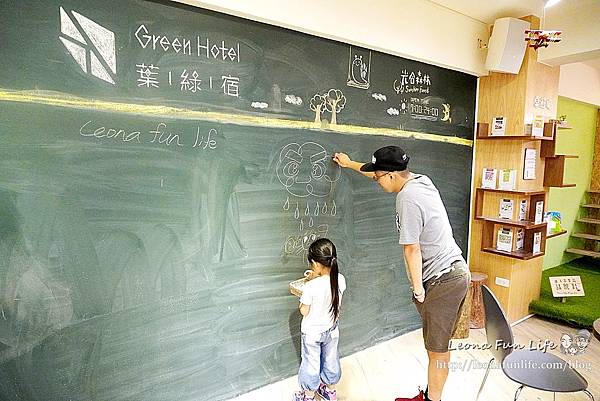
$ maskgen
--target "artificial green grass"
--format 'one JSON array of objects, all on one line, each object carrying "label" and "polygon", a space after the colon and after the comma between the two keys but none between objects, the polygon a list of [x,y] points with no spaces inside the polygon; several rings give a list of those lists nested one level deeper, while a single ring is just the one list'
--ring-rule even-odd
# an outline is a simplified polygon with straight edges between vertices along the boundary
[{"label": "artificial green grass", "polygon": [[[567,322],[579,326],[588,327],[592,327],[593,322],[600,317],[600,260],[589,258],[580,258],[565,264],[543,271],[542,278],[540,298],[530,303],[530,312],[550,318]],[[553,298],[549,280],[549,276],[572,276],[575,275],[581,276],[582,283],[584,288],[585,297],[568,297],[565,303],[562,303],[560,298]]]}]

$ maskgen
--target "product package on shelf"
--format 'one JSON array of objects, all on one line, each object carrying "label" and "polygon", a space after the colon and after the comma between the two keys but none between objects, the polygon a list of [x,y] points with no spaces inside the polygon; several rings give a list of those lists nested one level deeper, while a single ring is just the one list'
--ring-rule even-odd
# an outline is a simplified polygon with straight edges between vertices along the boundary
[{"label": "product package on shelf", "polygon": [[513,200],[511,199],[501,199],[500,202],[499,212],[499,216],[500,218],[512,220],[513,218]]},{"label": "product package on shelf", "polygon": [[534,224],[538,224],[542,223],[543,219],[543,215],[544,203],[543,201],[537,201],[535,205],[535,213]]},{"label": "product package on shelf", "polygon": [[524,248],[524,229],[520,228],[517,230],[516,241],[516,247],[515,247],[517,251],[525,249]]},{"label": "product package on shelf", "polygon": [[541,245],[542,233],[540,232],[535,232],[533,238],[533,252],[534,254],[542,252],[541,251]]},{"label": "product package on shelf", "polygon": [[498,116],[493,119],[492,129],[491,132],[491,136],[504,136],[505,134],[506,122],[506,118],[502,116]]},{"label": "product package on shelf", "polygon": [[533,121],[532,130],[532,136],[535,137],[542,137],[544,132],[544,120],[543,116],[536,115]]},{"label": "product package on shelf", "polygon": [[503,227],[498,230],[498,232],[496,248],[501,251],[510,252],[512,251],[513,236],[513,232],[511,228],[505,228]]},{"label": "product package on shelf", "polygon": [[516,186],[516,182],[517,170],[511,169],[503,169],[499,171],[499,181],[498,183],[499,189],[506,190],[515,190]]},{"label": "product package on shelf", "polygon": [[496,189],[497,173],[497,169],[485,168],[483,169],[482,180],[482,188],[495,189]]},{"label": "product package on shelf", "polygon": [[519,212],[518,220],[521,221],[525,221],[527,220],[528,202],[526,199],[524,199],[520,201]]},{"label": "product package on shelf", "polygon": [[557,211],[549,211],[544,214],[544,219],[547,223],[547,234],[553,234],[562,231],[561,218],[561,213]]}]

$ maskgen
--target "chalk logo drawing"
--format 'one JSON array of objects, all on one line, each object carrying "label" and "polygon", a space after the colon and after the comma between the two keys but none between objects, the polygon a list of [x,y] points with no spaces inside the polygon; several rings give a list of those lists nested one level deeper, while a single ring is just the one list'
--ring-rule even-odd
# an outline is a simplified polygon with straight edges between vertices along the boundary
[{"label": "chalk logo drawing", "polygon": [[370,75],[371,51],[366,51],[350,47],[350,54],[348,66],[348,70],[347,85],[353,87],[364,89],[368,89],[370,85]]},{"label": "chalk logo drawing", "polygon": [[61,32],[59,38],[65,47],[84,72],[114,85],[116,77],[116,62],[115,39],[114,33],[75,11],[68,12],[62,7],[60,7]]},{"label": "chalk logo drawing", "polygon": [[321,216],[330,215],[334,217],[337,213],[337,206],[334,200],[328,202],[325,198],[333,193],[335,183],[339,180],[341,173],[340,167],[331,161],[331,157],[323,146],[314,142],[306,142],[302,144],[292,142],[281,149],[276,167],[276,171],[278,179],[288,193],[283,209],[292,213],[294,218],[298,223],[298,234],[288,237],[284,246],[286,254],[300,254],[307,250],[312,241],[327,234],[328,224],[317,224],[316,220]]}]

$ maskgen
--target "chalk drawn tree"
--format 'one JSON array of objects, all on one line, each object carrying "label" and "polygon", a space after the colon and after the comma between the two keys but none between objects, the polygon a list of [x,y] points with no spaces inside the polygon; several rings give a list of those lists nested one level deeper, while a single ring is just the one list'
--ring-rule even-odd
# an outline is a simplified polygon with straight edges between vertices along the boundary
[{"label": "chalk drawn tree", "polygon": [[334,89],[330,89],[325,96],[325,106],[326,110],[332,113],[331,122],[333,125],[337,124],[337,120],[336,116],[344,107],[346,102],[346,98],[340,90]]},{"label": "chalk drawn tree", "polygon": [[310,101],[310,109],[315,112],[315,123],[320,123],[321,121],[321,114],[324,112],[325,108],[324,109],[325,103],[325,97],[319,94],[315,94],[311,100]]}]

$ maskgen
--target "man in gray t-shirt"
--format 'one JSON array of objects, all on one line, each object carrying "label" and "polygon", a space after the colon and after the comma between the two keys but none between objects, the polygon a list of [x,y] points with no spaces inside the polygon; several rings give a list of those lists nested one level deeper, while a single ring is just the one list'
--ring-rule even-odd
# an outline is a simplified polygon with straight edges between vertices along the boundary
[{"label": "man in gray t-shirt", "polygon": [[403,246],[407,274],[413,289],[412,299],[423,321],[423,337],[429,360],[428,369],[428,387],[425,393],[421,391],[414,398],[396,398],[396,401],[440,401],[443,388],[448,375],[448,365],[450,357],[448,345],[457,324],[470,281],[470,273],[453,236],[447,213],[438,191],[430,179],[426,176],[411,173],[407,168],[409,157],[402,149],[396,146],[387,146],[374,152],[371,163],[363,163],[352,161],[345,153],[336,153],[333,158],[341,167],[350,168],[374,179],[385,192],[396,193],[396,224],[399,235],[399,244]]},{"label": "man in gray t-shirt", "polygon": [[396,196],[396,220],[399,237],[399,244],[404,245],[419,243],[422,257],[422,281],[426,281],[443,272],[455,261],[462,260],[462,253],[455,241],[445,208],[443,204],[438,191],[427,176],[412,174],[410,179]]}]

